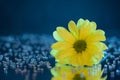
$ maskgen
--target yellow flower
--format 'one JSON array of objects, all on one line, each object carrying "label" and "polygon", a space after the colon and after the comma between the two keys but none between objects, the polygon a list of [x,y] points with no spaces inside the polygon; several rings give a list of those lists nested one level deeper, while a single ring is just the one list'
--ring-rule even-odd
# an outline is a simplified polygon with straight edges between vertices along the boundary
[{"label": "yellow flower", "polygon": [[95,22],[91,22],[87,20],[79,19],[76,25],[74,21],[70,21],[68,24],[68,27],[69,31],[64,28],[65,27],[60,27],[60,26],[55,29],[57,30],[53,32],[53,34],[54,38],[58,41],[51,46],[52,47],[51,54],[52,55],[54,56],[57,62],[65,64],[71,64],[75,66],[80,66],[78,65],[82,66],[85,65],[92,66],[94,64],[98,64],[104,55],[103,51],[108,48],[106,46],[103,42],[101,42],[106,40],[105,36],[105,32],[104,31],[99,29],[97,31],[96,28],[96,24]]},{"label": "yellow flower", "polygon": [[96,65],[92,67],[82,67],[78,68],[80,67],[74,67],[72,66],[60,65],[61,64],[57,65],[53,68],[52,67],[51,72],[53,76],[51,80],[106,80],[106,77],[102,78],[101,76],[102,76],[103,71],[101,71],[101,66],[100,65]]}]

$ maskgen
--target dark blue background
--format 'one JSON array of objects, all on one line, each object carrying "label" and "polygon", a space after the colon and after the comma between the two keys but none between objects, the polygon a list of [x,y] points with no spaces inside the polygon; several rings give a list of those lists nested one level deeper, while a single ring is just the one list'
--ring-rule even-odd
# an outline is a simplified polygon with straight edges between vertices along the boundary
[{"label": "dark blue background", "polygon": [[19,34],[28,33],[33,33],[44,34],[42,33],[48,34],[52,34],[52,33],[58,25],[64,26],[67,27],[67,23],[72,19],[72,20],[77,21],[79,18],[88,19],[96,22],[98,26],[98,28],[103,29],[106,31],[106,35],[111,36],[116,35],[114,36],[119,36],[120,22],[120,4],[119,0],[0,0],[0,35],[4,35],[15,34],[15,35]]}]

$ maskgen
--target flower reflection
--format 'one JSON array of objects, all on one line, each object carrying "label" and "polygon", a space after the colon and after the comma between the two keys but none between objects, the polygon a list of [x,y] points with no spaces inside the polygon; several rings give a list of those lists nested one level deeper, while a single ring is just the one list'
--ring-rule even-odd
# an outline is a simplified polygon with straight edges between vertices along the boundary
[{"label": "flower reflection", "polygon": [[51,72],[53,76],[51,80],[106,80],[106,77],[102,77],[103,70],[101,70],[101,65],[100,64],[92,66],[93,67],[86,66],[76,67],[69,65],[64,65],[57,63],[55,67],[51,69]]}]

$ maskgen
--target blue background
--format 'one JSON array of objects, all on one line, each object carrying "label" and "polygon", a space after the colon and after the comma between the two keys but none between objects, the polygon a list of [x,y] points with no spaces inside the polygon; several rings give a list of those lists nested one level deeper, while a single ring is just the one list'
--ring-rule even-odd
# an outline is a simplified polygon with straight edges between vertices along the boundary
[{"label": "blue background", "polygon": [[56,26],[60,26],[59,25],[67,27],[67,23],[71,20],[74,20],[76,23],[79,18],[88,19],[91,21],[95,21],[100,29],[104,29],[106,31],[106,35],[109,36],[119,36],[120,22],[120,4],[119,0],[0,0],[0,35],[8,35],[12,34],[16,35],[26,33],[49,34],[53,34],[51,33],[55,30]]}]

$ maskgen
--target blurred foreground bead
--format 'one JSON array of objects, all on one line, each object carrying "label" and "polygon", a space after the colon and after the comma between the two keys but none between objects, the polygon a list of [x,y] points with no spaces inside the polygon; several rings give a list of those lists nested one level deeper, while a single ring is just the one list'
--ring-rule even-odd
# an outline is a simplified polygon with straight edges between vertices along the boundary
[{"label": "blurred foreground bead", "polygon": [[[0,80],[10,80],[8,79],[10,77],[11,80],[30,80],[30,76],[31,77],[32,77],[31,79],[35,80],[39,80],[37,78],[38,74],[40,78],[42,76],[40,75],[47,72],[48,71],[49,73],[49,69],[54,65],[54,60],[52,56],[51,56],[49,52],[50,52],[50,46],[54,41],[51,36],[47,35],[41,35],[23,34],[25,35],[13,36],[0,37],[0,67],[2,71],[3,77],[1,76],[0,75]],[[44,71],[45,70],[47,71]]]},{"label": "blurred foreground bead", "polygon": [[108,46],[108,48],[105,52],[106,55],[105,56],[106,60],[105,58],[101,63],[102,63],[102,69],[104,69],[104,75],[107,75],[107,80],[119,80],[120,76],[119,75],[120,66],[119,68],[120,64],[120,39],[119,39],[115,37],[110,37],[112,38],[107,38],[106,43]]}]

